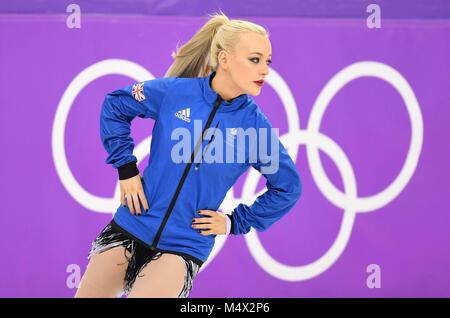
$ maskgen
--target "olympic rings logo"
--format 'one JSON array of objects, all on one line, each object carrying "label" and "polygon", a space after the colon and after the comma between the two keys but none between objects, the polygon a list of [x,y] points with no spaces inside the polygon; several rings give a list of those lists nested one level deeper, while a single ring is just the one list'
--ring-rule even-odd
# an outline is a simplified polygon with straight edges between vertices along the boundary
[{"label": "olympic rings logo", "polygon": [[[363,61],[349,65],[334,75],[321,91],[312,108],[307,128],[301,129],[297,106],[288,85],[278,73],[272,69],[267,79],[281,100],[287,114],[288,124],[288,133],[279,137],[295,163],[300,145],[305,145],[308,163],[311,169],[314,182],[327,200],[344,211],[344,216],[336,239],[328,250],[320,258],[309,264],[300,266],[289,266],[277,261],[266,251],[254,229],[245,235],[246,243],[252,256],[261,268],[274,277],[286,281],[300,281],[307,280],[319,275],[331,267],[342,254],[349,240],[356,214],[372,212],[387,205],[401,193],[411,178],[418,164],[423,142],[423,119],[419,104],[412,89],[404,77],[392,67],[382,63],[370,61]],[[359,197],[355,175],[350,162],[344,151],[331,139],[320,132],[320,124],[329,103],[339,90],[351,81],[366,76],[376,77],[389,83],[399,92],[405,104],[411,123],[411,139],[407,155],[402,168],[397,176],[382,192],[366,197]],[[137,81],[152,79],[155,77],[138,64],[126,60],[111,59],[98,62],[81,71],[71,82],[62,96],[56,111],[52,132],[52,154],[57,173],[69,194],[84,207],[95,212],[108,213],[115,211],[120,200],[120,188],[118,182],[113,198],[102,198],[87,192],[77,181],[70,170],[65,153],[64,142],[65,127],[68,114],[75,98],[84,87],[96,79],[104,75],[117,74],[130,77]],[[261,173],[251,168],[244,185],[242,198],[235,198],[233,187],[228,192],[220,208],[225,211],[232,211],[240,202],[251,204],[265,189],[255,194]],[[323,151],[335,162],[343,181],[344,193],[334,186],[327,176],[320,161],[319,150]],[[139,162],[145,158],[150,147],[151,136],[135,146],[134,153]],[[222,235],[216,237],[216,242],[210,256],[200,270],[204,270],[219,252],[225,243],[228,236]]]}]

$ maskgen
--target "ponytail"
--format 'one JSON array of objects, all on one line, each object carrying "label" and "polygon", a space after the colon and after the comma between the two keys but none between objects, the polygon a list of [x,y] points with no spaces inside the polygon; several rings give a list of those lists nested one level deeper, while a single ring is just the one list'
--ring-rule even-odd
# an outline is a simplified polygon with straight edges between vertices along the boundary
[{"label": "ponytail", "polygon": [[207,23],[200,29],[196,33],[188,42],[172,53],[172,56],[175,60],[169,68],[164,77],[203,77],[208,75],[211,71],[208,61],[210,55],[211,43],[218,29],[229,21],[229,20],[222,12],[209,15],[211,17]]},{"label": "ponytail", "polygon": [[218,54],[223,49],[232,50],[239,40],[239,34],[245,32],[255,32],[262,35],[269,36],[268,31],[263,27],[257,24],[247,21],[241,20],[230,20],[223,12],[219,10],[220,12],[209,15],[210,18],[204,26],[200,28],[190,40],[171,54],[175,61],[174,61],[167,71],[164,77],[204,77],[209,75],[211,71],[216,71],[218,64]]}]

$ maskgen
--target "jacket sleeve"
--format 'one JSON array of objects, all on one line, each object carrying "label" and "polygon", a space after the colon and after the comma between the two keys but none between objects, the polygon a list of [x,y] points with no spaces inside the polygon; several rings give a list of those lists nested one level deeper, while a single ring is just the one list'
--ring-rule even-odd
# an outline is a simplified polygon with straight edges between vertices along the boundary
[{"label": "jacket sleeve", "polygon": [[[241,203],[235,208],[229,216],[232,222],[231,233],[235,235],[248,233],[252,227],[259,231],[264,231],[288,212],[293,207],[300,197],[302,189],[301,179],[294,163],[279,139],[277,133],[271,130],[272,126],[267,118],[264,114],[260,113],[259,119],[256,124],[257,140],[258,150],[261,146],[261,141],[266,141],[268,150],[258,151],[256,156],[257,160],[251,165],[266,178],[266,185],[267,189],[264,193],[257,197],[253,204],[249,206]],[[266,169],[271,165],[266,155],[268,154],[278,160],[278,169]],[[260,133],[259,127],[266,128],[267,137]],[[271,139],[274,145],[278,144],[278,147],[272,147]],[[275,155],[278,149],[278,156]]]},{"label": "jacket sleeve", "polygon": [[100,135],[103,146],[108,155],[104,163],[111,164],[114,168],[118,169],[119,179],[126,179],[137,175],[139,172],[136,165],[137,159],[133,154],[134,142],[130,134],[131,121],[137,116],[141,118],[151,118],[157,121],[161,109],[161,105],[170,85],[175,79],[172,77],[154,79],[138,83],[119,89],[107,94],[102,105],[100,116]]}]

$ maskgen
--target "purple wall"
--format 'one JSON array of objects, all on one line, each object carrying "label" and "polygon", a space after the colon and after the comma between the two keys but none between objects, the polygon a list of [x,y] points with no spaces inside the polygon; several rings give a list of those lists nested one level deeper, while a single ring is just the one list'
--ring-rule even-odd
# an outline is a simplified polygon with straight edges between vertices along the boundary
[{"label": "purple wall", "polygon": [[[449,137],[450,99],[450,22],[383,20],[381,29],[367,29],[365,19],[347,20],[248,18],[270,29],[274,56],[269,83],[256,99],[275,127],[279,127],[283,140],[295,160],[304,184],[303,196],[288,215],[264,233],[218,239],[213,256],[197,277],[190,297],[423,297],[450,296],[450,202]],[[73,297],[76,269],[84,271],[91,242],[111,217],[112,208],[118,204],[116,171],[104,163],[106,155],[99,138],[99,118],[101,103],[106,93],[136,81],[132,76],[117,74],[105,64],[95,64],[111,58],[138,65],[156,77],[162,76],[171,62],[170,54],[178,41],[185,42],[205,21],[201,18],[83,15],[81,29],[67,29],[65,15],[0,16],[0,82],[2,101],[0,109],[1,191],[3,198],[0,219],[2,228],[0,282],[0,297]],[[138,148],[151,133],[154,121],[137,118],[133,121],[132,134]],[[247,172],[234,187],[234,198],[226,203],[234,206],[241,201],[252,201],[253,190],[243,184],[250,177]],[[367,284],[370,264],[379,265],[382,288],[369,288]],[[77,77],[88,68],[107,74],[81,84]],[[326,174],[322,174],[314,145],[322,149],[321,158]],[[70,101],[61,99],[76,87],[81,90]],[[263,180],[259,180],[258,191],[263,190]],[[120,65],[122,72],[130,69]],[[316,127],[322,134],[314,134]]]},{"label": "purple wall", "polygon": [[0,2],[0,13],[20,13],[59,14],[66,11],[67,4],[74,3],[79,5],[84,13],[107,14],[125,14],[179,16],[203,16],[206,12],[211,12],[220,8],[232,16],[273,17],[301,17],[342,18],[361,18],[366,16],[366,9],[368,5],[374,3],[380,5],[384,18],[413,19],[450,19],[450,1],[446,0],[335,0],[285,0],[281,1],[267,0],[248,0],[244,1],[238,0],[151,0],[104,0],[100,1],[84,0],[71,1],[49,0],[28,0],[26,1],[6,1]]}]

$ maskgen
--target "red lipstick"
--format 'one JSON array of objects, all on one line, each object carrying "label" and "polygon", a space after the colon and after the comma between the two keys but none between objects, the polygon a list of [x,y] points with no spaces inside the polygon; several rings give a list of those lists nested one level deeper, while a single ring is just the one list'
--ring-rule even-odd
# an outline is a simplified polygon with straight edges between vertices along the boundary
[{"label": "red lipstick", "polygon": [[264,80],[259,80],[261,81],[254,81],[254,83],[261,87],[264,83]]}]

